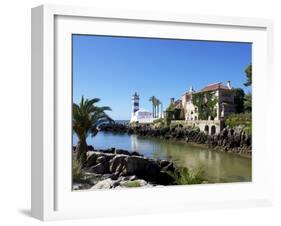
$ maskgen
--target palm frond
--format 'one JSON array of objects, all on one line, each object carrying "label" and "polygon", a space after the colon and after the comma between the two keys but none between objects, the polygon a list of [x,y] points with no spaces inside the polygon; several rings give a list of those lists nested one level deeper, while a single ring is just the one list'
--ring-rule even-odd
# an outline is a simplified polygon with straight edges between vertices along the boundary
[{"label": "palm frond", "polygon": [[86,139],[87,136],[91,134],[93,136],[97,135],[99,125],[114,121],[104,112],[106,111],[110,111],[111,109],[110,107],[106,106],[99,107],[95,105],[96,103],[100,101],[100,99],[98,98],[88,99],[84,99],[83,95],[79,104],[73,103],[73,107],[72,124],[73,130],[77,135],[79,139]]}]

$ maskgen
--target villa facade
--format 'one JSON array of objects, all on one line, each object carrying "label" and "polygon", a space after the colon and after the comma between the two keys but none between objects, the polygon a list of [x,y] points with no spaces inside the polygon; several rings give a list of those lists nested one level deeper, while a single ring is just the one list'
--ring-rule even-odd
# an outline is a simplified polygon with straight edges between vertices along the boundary
[{"label": "villa facade", "polygon": [[213,117],[209,116],[208,120],[222,120],[227,116],[232,113],[235,112],[234,93],[229,80],[226,85],[221,84],[223,83],[218,83],[210,84],[206,86],[201,90],[197,92],[191,87],[188,92],[184,93],[181,97],[182,108],[184,113],[185,119],[186,120],[200,120],[200,116],[198,112],[198,108],[193,102],[193,95],[197,93],[205,93],[210,92],[213,96],[213,97],[217,99],[217,102],[213,110],[214,111],[216,112],[216,117],[212,118]]},{"label": "villa facade", "polygon": [[[185,92],[178,101],[175,101],[177,107],[182,109],[182,116],[188,125],[195,126],[199,127],[200,130],[205,132],[208,134],[216,134],[220,132],[222,127],[222,123],[225,118],[230,114],[235,112],[234,94],[234,90],[231,85],[231,81],[228,81],[225,86],[222,82],[218,83],[210,84],[206,86],[198,92],[195,91],[191,85],[189,91]],[[197,94],[202,94],[203,96],[207,93],[211,95],[213,100],[216,99],[216,103],[212,110],[216,114],[212,114],[216,117],[209,116],[203,119],[200,115],[198,107],[194,102],[194,96]]]}]

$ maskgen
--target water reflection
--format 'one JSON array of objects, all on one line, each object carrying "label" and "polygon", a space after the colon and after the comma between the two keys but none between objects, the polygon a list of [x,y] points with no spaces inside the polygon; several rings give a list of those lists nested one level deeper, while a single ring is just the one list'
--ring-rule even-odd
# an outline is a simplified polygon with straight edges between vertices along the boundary
[{"label": "water reflection", "polygon": [[183,142],[169,141],[163,140],[156,138],[145,138],[135,135],[104,133],[100,132],[96,137],[88,139],[88,143],[92,144],[95,148],[102,149],[114,147],[134,151],[138,151],[146,156],[161,159],[166,159],[174,161],[179,166],[190,167],[192,168],[203,167],[209,182],[228,182],[251,181],[251,160],[234,155],[222,152],[212,151],[206,148],[191,145]]}]

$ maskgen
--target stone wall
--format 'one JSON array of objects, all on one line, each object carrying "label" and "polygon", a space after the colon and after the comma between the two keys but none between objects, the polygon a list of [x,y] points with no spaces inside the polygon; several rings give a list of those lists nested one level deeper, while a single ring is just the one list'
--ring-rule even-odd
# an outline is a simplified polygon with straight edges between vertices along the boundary
[{"label": "stone wall", "polygon": [[[230,152],[251,157],[252,151],[252,142],[251,135],[247,134],[242,128],[233,129],[229,128],[225,128],[216,133],[210,134],[204,131],[200,131],[199,127],[187,127],[187,121],[175,121],[169,126],[156,127],[151,125],[121,125],[119,124],[105,125],[101,127],[102,131],[116,132],[132,134],[136,134],[142,136],[157,137],[161,139],[170,139],[181,140],[187,142],[192,142],[200,144],[208,145],[208,147],[226,152]],[[217,121],[202,121],[198,124],[202,130],[203,125],[212,126],[219,128],[221,122]],[[178,122],[185,122],[186,124],[184,125]]]},{"label": "stone wall", "polygon": [[185,127],[196,127],[200,129],[200,131],[211,135],[220,133],[222,128],[222,121],[218,120],[191,120],[187,121],[175,120],[171,122],[171,125],[181,125]]}]

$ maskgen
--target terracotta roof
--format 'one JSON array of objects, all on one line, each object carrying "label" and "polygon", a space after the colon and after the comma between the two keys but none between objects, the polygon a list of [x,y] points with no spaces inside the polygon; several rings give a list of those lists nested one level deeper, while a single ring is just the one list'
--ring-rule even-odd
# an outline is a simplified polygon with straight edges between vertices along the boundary
[{"label": "terracotta roof", "polygon": [[202,92],[210,91],[215,90],[221,89],[228,90],[229,90],[229,88],[221,83],[213,83],[215,84],[210,84],[204,87],[201,91]]},{"label": "terracotta roof", "polygon": [[182,100],[176,100],[175,102],[175,106],[179,108],[180,108],[182,104]]}]

